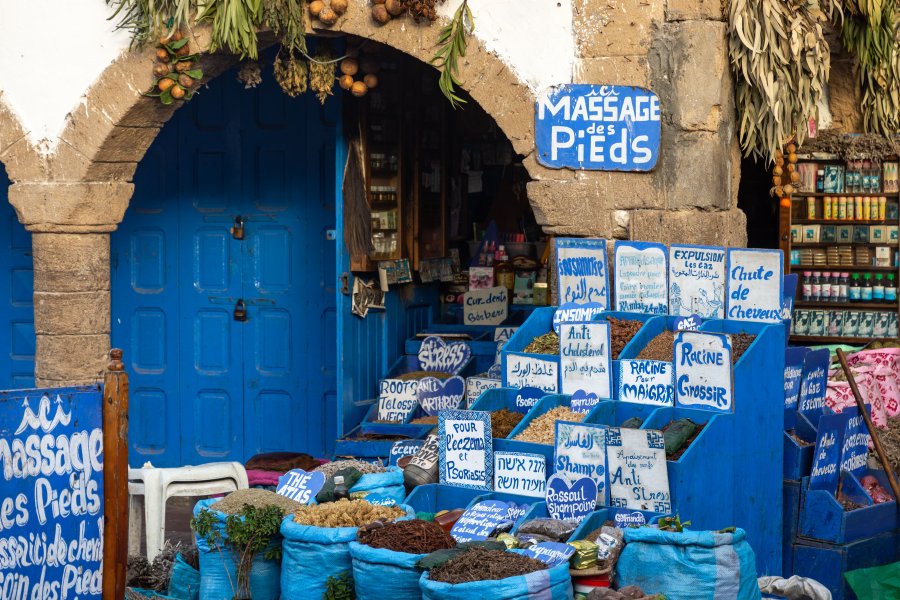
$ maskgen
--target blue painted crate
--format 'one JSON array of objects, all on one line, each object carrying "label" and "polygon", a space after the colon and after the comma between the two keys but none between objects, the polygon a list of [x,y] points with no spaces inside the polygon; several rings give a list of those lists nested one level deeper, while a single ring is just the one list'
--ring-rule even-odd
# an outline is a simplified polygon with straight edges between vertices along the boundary
[{"label": "blue painted crate", "polygon": [[351,457],[369,461],[379,459],[387,464],[391,446],[396,442],[391,440],[373,440],[355,441],[348,439],[362,433],[360,427],[356,427],[348,433],[346,438],[336,440],[334,453],[336,457]]},{"label": "blue painted crate", "polygon": [[[853,501],[864,505],[865,507],[846,512],[833,495],[827,491],[819,490],[810,490],[808,486],[809,479],[804,477],[801,489],[801,505],[799,535],[804,538],[842,544],[896,530],[898,526],[897,503],[893,501],[875,505],[855,476],[845,472],[841,476],[841,492]],[[883,472],[871,471],[868,473],[876,476],[885,489],[890,490]]]},{"label": "blue painted crate", "polygon": [[900,557],[900,537],[897,532],[891,532],[841,545],[805,540],[799,540],[793,547],[793,563],[794,573],[799,576],[812,578],[821,583],[831,591],[834,600],[853,600],[857,598],[843,578],[844,573],[858,569],[886,565],[897,561]]},{"label": "blue painted crate", "polygon": [[783,459],[784,463],[783,468],[783,478],[791,480],[799,480],[809,475],[812,463],[814,448],[814,443],[809,445],[801,445],[785,430],[783,445]]},{"label": "blue painted crate", "polygon": [[[624,320],[637,320],[645,323],[656,316],[654,315],[639,313],[635,313],[619,311],[606,311],[595,316],[593,320],[598,321],[607,320],[609,317]],[[610,366],[612,373],[612,390],[618,390],[620,373],[619,360],[624,354],[624,348],[618,357],[611,357],[611,362]]]},{"label": "blue painted crate", "polygon": [[472,499],[467,507],[470,508],[477,503],[486,500],[496,500],[506,502],[513,502],[519,505],[527,505],[529,506],[524,515],[517,519],[511,531],[515,532],[520,524],[525,521],[534,518],[547,517],[546,504],[538,498],[507,493],[486,491],[476,498]]},{"label": "blue painted crate", "polygon": [[[473,356],[490,356],[492,359],[496,354],[497,342],[493,341],[494,327],[490,326],[490,331],[467,331],[467,326],[455,326],[455,328],[462,331],[448,331],[444,332],[430,331],[435,335],[440,336],[441,333],[467,333],[473,338],[469,340],[447,339],[448,342],[464,341],[472,351]],[[406,355],[417,356],[422,344],[424,338],[417,336],[406,339],[404,346]],[[422,333],[429,333],[430,328]]]},{"label": "blue painted crate", "polygon": [[489,411],[490,412],[505,408],[511,411],[517,412],[521,412],[521,409],[517,408],[517,398],[520,393],[518,388],[503,387],[486,390],[472,405],[471,410]]},{"label": "blue painted crate", "polygon": [[[418,359],[417,355],[403,354],[390,367],[387,374],[383,379],[390,379],[408,373],[422,370]],[[458,375],[464,377],[476,374],[475,373],[473,361],[471,357],[463,366]]]},{"label": "blue painted crate", "polygon": [[782,555],[782,576],[788,579],[793,573],[793,545],[797,540],[797,534],[799,525],[800,503],[800,481],[784,480],[783,485],[783,532]]},{"label": "blue painted crate", "polygon": [[415,487],[403,502],[410,506],[417,512],[435,513],[444,510],[465,509],[475,500],[484,495],[487,491],[440,484],[423,484]]},{"label": "blue painted crate", "polygon": [[648,524],[656,523],[660,517],[667,516],[666,514],[650,511],[643,511],[621,508],[607,507],[603,507],[591,513],[583,520],[570,538],[570,540],[577,540],[586,539],[587,534],[603,526],[604,523],[609,520],[614,520],[616,515],[621,514],[641,513]]},{"label": "blue painted crate", "polygon": [[[377,404],[370,407],[364,419],[360,424],[361,433],[370,434],[399,435],[407,436],[413,439],[419,439],[424,437],[437,425],[431,425],[411,424],[407,422],[401,423],[378,423],[374,422],[377,418]],[[406,421],[410,420],[414,417],[410,416]]]},{"label": "blue painted crate", "polygon": [[490,368],[495,364],[496,358],[496,354],[489,355],[491,356],[479,355],[475,355],[472,357],[473,367],[470,376],[487,373]]},{"label": "blue painted crate", "polygon": [[571,405],[571,397],[567,395],[553,394],[542,397],[536,404],[505,439],[499,438],[494,438],[494,451],[501,451],[540,454],[546,457],[548,472],[550,474],[554,461],[554,446],[521,441],[512,439],[526,429],[534,419],[557,407]]},{"label": "blue painted crate", "polygon": [[559,355],[532,354],[523,352],[525,347],[536,337],[546,334],[553,330],[553,317],[555,313],[556,307],[542,307],[534,310],[525,322],[505,345],[502,354],[502,377],[503,385],[507,386],[507,357],[512,354],[530,357],[556,363],[557,367],[557,390],[560,390],[559,367]]},{"label": "blue painted crate", "polygon": [[636,417],[641,418],[645,424],[652,414],[660,407],[652,405],[641,404],[629,402],[615,401],[608,400],[602,401],[589,412],[584,420],[585,423],[594,424],[600,424],[618,427],[625,421],[631,418]]}]

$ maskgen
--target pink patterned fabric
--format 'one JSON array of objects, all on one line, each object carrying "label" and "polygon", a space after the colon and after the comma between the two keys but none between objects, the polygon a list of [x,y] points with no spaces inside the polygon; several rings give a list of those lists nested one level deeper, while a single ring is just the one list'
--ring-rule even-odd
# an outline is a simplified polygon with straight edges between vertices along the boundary
[{"label": "pink patterned fabric", "polygon": [[[887,415],[882,401],[882,397],[874,375],[874,368],[867,366],[860,366],[852,369],[863,402],[871,407],[871,415],[873,423],[876,427],[883,429],[887,427]],[[857,406],[849,382],[832,380],[832,377],[837,374],[837,370],[829,371],[829,378],[827,386],[825,404],[836,413],[841,413],[844,409]]]}]

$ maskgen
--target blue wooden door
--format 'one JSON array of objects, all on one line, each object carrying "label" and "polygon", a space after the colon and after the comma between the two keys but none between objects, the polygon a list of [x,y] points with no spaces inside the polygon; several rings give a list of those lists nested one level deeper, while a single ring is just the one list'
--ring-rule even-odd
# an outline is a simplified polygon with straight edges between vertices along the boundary
[{"label": "blue wooden door", "polygon": [[7,191],[10,183],[1,164],[0,167],[0,389],[16,389],[34,387],[34,372],[35,335],[33,323],[33,288],[31,235],[19,222],[12,207],[8,202]]},{"label": "blue wooden door", "polygon": [[[335,165],[340,106],[336,96],[323,109],[311,94],[293,100],[282,93],[269,75],[258,89],[246,92],[230,73],[219,77],[165,126],[135,174],[136,192],[126,217],[113,239],[113,344],[124,348],[131,379],[131,464],[150,460],[158,466],[244,459],[260,451],[291,450],[325,453],[336,435],[335,241],[328,239],[335,226]],[[244,322],[234,318],[239,300],[247,311]],[[244,239],[231,232],[239,217]]]}]

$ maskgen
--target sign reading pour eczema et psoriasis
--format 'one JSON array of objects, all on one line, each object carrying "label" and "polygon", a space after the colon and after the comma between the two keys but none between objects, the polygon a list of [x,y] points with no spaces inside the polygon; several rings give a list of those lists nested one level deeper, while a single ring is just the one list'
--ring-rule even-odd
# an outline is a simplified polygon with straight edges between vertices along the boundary
[{"label": "sign reading pour eczema et psoriasis", "polygon": [[656,94],[643,88],[609,85],[572,84],[551,88],[536,102],[536,142],[538,161],[547,167],[613,171],[651,171],[658,161],[661,128],[659,99]]}]

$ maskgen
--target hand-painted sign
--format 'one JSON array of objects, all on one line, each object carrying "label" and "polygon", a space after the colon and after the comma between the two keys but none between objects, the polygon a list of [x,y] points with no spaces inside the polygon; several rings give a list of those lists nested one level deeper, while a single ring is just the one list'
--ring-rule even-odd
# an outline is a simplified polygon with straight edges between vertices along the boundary
[{"label": "hand-painted sign", "polygon": [[650,171],[656,166],[659,153],[661,130],[659,98],[656,94],[643,88],[612,85],[566,84],[547,90],[536,103],[535,137],[538,161],[546,167],[614,171]]},{"label": "hand-painted sign", "polygon": [[531,507],[531,505],[525,503],[519,504],[511,501],[507,502],[509,509],[507,515],[509,521],[517,521],[525,515]]},{"label": "hand-painted sign", "polygon": [[785,355],[785,373],[784,377],[785,407],[786,410],[796,410],[799,398],[801,377],[802,377],[804,360],[806,355],[810,350],[805,347],[787,347]]},{"label": "hand-painted sign", "polygon": [[494,336],[493,341],[498,342],[505,342],[509,340],[514,334],[517,331],[518,327],[496,327],[494,331]]},{"label": "hand-painted sign", "polygon": [[467,408],[471,406],[481,395],[485,391],[489,389],[499,388],[501,385],[501,380],[483,377],[470,377],[466,379],[466,398]]},{"label": "hand-painted sign", "polygon": [[0,512],[0,581],[3,597],[22,599],[55,598],[100,598],[102,593],[102,572],[104,517],[104,458],[102,422],[102,393],[99,387],[3,392],[0,396],[0,442],[2,505]]},{"label": "hand-painted sign", "polygon": [[554,331],[559,334],[562,323],[587,322],[593,321],[595,316],[607,310],[606,307],[597,302],[585,303],[587,304],[566,303],[562,305],[554,312],[553,323]]},{"label": "hand-painted sign", "polygon": [[618,362],[619,369],[618,386],[618,399],[622,401],[663,406],[670,406],[674,405],[675,392],[674,387],[674,374],[673,363],[660,361],[623,359]]},{"label": "hand-painted sign", "polygon": [[365,500],[370,504],[378,506],[394,506],[398,503],[394,498],[386,497],[380,494],[374,493],[370,493],[365,496]]},{"label": "hand-painted sign", "polygon": [[827,383],[827,374],[830,361],[830,354],[827,348],[808,352],[803,359],[803,369],[801,379],[798,406],[798,411],[813,417],[822,413],[825,403]]},{"label": "hand-painted sign", "polygon": [[541,561],[551,567],[567,563],[576,550],[574,546],[567,544],[555,542],[540,542],[529,547],[523,551],[524,555]]},{"label": "hand-painted sign", "polygon": [[463,487],[482,489],[491,489],[493,484],[493,457],[490,413],[479,411],[444,410],[439,414],[440,462],[440,482]]},{"label": "hand-painted sign", "polygon": [[589,477],[583,477],[576,480],[571,484],[566,476],[562,474],[554,474],[547,481],[546,501],[548,514],[554,519],[580,521],[596,509],[597,490],[595,481]]},{"label": "hand-painted sign", "polygon": [[464,293],[463,302],[463,320],[465,325],[498,325],[507,319],[508,313],[508,291],[506,287],[501,286],[474,290]]},{"label": "hand-painted sign", "polygon": [[624,512],[615,513],[614,522],[617,528],[635,527],[639,527],[646,524],[646,518],[644,514],[638,511],[635,511],[630,513]]},{"label": "hand-painted sign", "polygon": [[583,238],[555,238],[559,305],[570,304],[584,305],[590,303],[597,303],[605,309],[609,307],[609,287],[606,244],[605,239]]},{"label": "hand-painted sign", "polygon": [[530,387],[525,387],[518,390],[515,394],[515,400],[514,407],[515,411],[525,414],[532,408],[535,406],[540,399],[547,395],[547,392],[538,388]]},{"label": "hand-painted sign", "polygon": [[674,320],[673,329],[675,331],[697,331],[702,323],[702,318],[698,315],[694,314],[694,315],[679,317]]},{"label": "hand-painted sign", "polygon": [[555,437],[554,472],[563,474],[572,480],[582,477],[589,477],[594,480],[597,490],[597,506],[605,506],[607,502],[606,439],[606,426],[557,421]]},{"label": "hand-painted sign", "polygon": [[544,498],[546,486],[546,458],[540,454],[534,454],[498,451],[494,453],[494,491],[503,492],[525,496]]},{"label": "hand-painted sign", "polygon": [[471,357],[471,348],[464,342],[455,342],[447,343],[442,338],[435,336],[429,336],[423,341],[418,354],[418,359],[422,370],[455,374],[459,373]]},{"label": "hand-painted sign", "polygon": [[609,427],[607,431],[607,460],[609,476],[610,506],[639,510],[660,512],[667,514],[671,513],[671,497],[669,487],[663,432],[651,430],[638,430]]},{"label": "hand-painted sign", "polygon": [[417,400],[419,405],[428,416],[436,416],[442,410],[460,408],[464,400],[466,384],[465,380],[459,376],[454,376],[444,380],[433,377],[420,378],[417,393]]},{"label": "hand-painted sign", "polygon": [[465,511],[455,523],[450,533],[459,543],[485,540],[502,524],[508,521],[508,504],[504,502],[495,500],[487,500],[478,503]]},{"label": "hand-painted sign", "polygon": [[555,360],[547,360],[509,352],[507,356],[506,381],[505,386],[518,388],[535,387],[549,393],[557,393],[559,389],[559,363]]},{"label": "hand-painted sign", "polygon": [[655,243],[619,241],[615,245],[615,310],[621,311],[662,315],[668,312],[667,253],[666,245]]},{"label": "hand-painted sign", "polygon": [[679,405],[725,412],[731,412],[733,403],[731,345],[729,336],[722,334],[695,332],[679,332],[675,338],[675,400]]},{"label": "hand-painted sign", "polygon": [[844,432],[847,426],[849,414],[829,414],[820,416],[818,423],[817,438],[813,458],[813,463],[809,483],[809,490],[824,490],[836,495],[840,474],[840,456]]},{"label": "hand-painted sign", "polygon": [[382,379],[379,385],[379,392],[377,418],[382,421],[402,422],[416,409],[419,380]]},{"label": "hand-painted sign", "polygon": [[427,472],[431,470],[435,463],[439,461],[440,453],[440,441],[439,436],[429,435],[425,440],[423,445],[410,461],[409,465],[418,467]]},{"label": "hand-painted sign", "polygon": [[724,318],[725,311],[726,253],[724,248],[716,247],[681,245],[672,244],[669,248],[669,314],[676,316],[688,316],[696,314],[705,319]]},{"label": "hand-painted sign", "polygon": [[727,306],[726,319],[776,323],[782,321],[783,275],[783,254],[781,250],[769,250],[730,248],[728,252],[729,269],[727,283]]},{"label": "hand-painted sign", "polygon": [[389,466],[396,466],[399,459],[408,456],[413,456],[422,448],[425,442],[424,440],[400,440],[393,443],[389,453]]},{"label": "hand-painted sign", "polygon": [[307,472],[301,469],[294,469],[280,476],[276,490],[277,494],[284,496],[302,504],[307,504],[312,501],[324,485],[326,480],[324,473],[316,471],[311,472]]},{"label": "hand-painted sign", "polygon": [[841,447],[841,454],[840,465],[841,471],[847,471],[860,478],[867,468],[868,458],[868,449],[871,439],[864,421],[864,417],[860,414],[857,406],[843,410],[841,414],[846,415],[847,420]]},{"label": "hand-painted sign", "polygon": [[595,393],[589,393],[579,389],[571,394],[570,408],[574,412],[585,414],[589,413],[595,407],[599,404],[600,400],[599,396]]},{"label": "hand-painted sign", "polygon": [[598,398],[610,398],[612,394],[612,380],[609,351],[610,343],[609,323],[605,321],[595,321],[590,323],[562,324],[560,331],[560,368],[562,380],[562,393],[569,394],[579,391],[596,394]]}]

